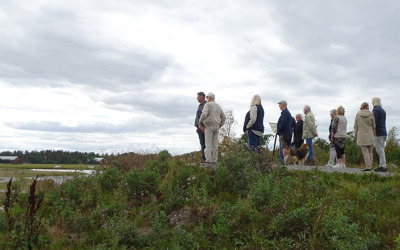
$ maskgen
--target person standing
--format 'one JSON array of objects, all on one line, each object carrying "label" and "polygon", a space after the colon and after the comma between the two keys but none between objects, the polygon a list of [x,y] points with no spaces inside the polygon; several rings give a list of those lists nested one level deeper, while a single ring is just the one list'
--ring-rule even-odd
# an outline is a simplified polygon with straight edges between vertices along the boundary
[{"label": "person standing", "polygon": [[303,138],[302,140],[303,130],[303,124],[302,115],[300,114],[296,114],[296,121],[294,129],[293,145],[296,149],[301,147],[301,146],[304,142]]},{"label": "person standing", "polygon": [[[336,115],[336,109],[332,109],[331,111],[330,109],[330,114],[331,120],[329,128],[329,134],[328,138],[330,149],[330,158],[328,162],[325,166],[329,167],[333,167],[334,165],[335,160],[336,156],[336,152],[335,147],[333,141],[331,137],[332,133],[332,125],[333,119]],[[337,159],[336,160],[337,162]]]},{"label": "person standing", "polygon": [[312,142],[313,138],[318,136],[315,124],[315,118],[313,114],[309,105],[305,105],[303,111],[305,115],[305,118],[303,126],[303,134],[302,139],[305,139],[309,147],[309,154],[307,160],[308,160],[308,164],[313,165],[315,165],[314,158],[314,154],[312,146]]},{"label": "person standing", "polygon": [[371,171],[373,162],[373,157],[372,148],[374,143],[375,127],[376,129],[375,123],[375,119],[373,113],[369,111],[369,104],[365,102],[361,104],[360,110],[357,114],[355,118],[354,127],[354,131],[355,139],[357,143],[361,148],[364,157],[365,167],[364,171]]},{"label": "person standing", "polygon": [[204,122],[202,125],[201,123],[202,129],[199,128],[199,120],[202,113],[204,107],[207,102],[205,99],[205,93],[203,92],[198,92],[197,95],[197,101],[200,103],[197,110],[196,115],[195,121],[194,125],[196,126],[196,133],[198,134],[199,140],[201,146],[202,160],[204,162],[206,158],[205,157],[205,145],[204,126],[205,128]]},{"label": "person standing", "polygon": [[337,109],[337,115],[333,118],[332,125],[332,130],[331,139],[334,143],[337,157],[337,164],[332,168],[345,168],[345,152],[344,154],[347,135],[347,120],[345,116],[344,115],[345,111],[343,107],[339,106]]},{"label": "person standing", "polygon": [[282,153],[283,159],[286,155],[289,148],[291,143],[292,131],[292,117],[288,109],[287,108],[287,102],[284,100],[282,100],[278,102],[280,110],[281,110],[281,115],[279,118],[277,125],[277,134],[279,135],[280,145],[282,148]]},{"label": "person standing", "polygon": [[248,133],[248,148],[254,151],[259,151],[259,147],[261,143],[261,137],[263,136],[264,130],[263,120],[264,118],[264,110],[261,104],[261,99],[259,95],[254,95],[251,101],[250,105],[250,109],[246,115],[244,124],[243,131]]},{"label": "person standing", "polygon": [[206,162],[217,165],[218,155],[218,140],[219,130],[223,125],[225,123],[226,117],[219,104],[215,103],[215,94],[210,91],[206,97],[208,102],[205,105],[199,120],[199,128],[204,130],[203,123],[205,127],[205,154]]},{"label": "person standing", "polygon": [[379,166],[373,171],[380,172],[387,172],[386,163],[385,152],[384,150],[387,137],[386,122],[386,113],[384,109],[382,107],[381,99],[378,97],[374,97],[372,100],[373,108],[373,112],[372,110],[375,120],[376,128],[375,145],[375,149],[379,157]]}]

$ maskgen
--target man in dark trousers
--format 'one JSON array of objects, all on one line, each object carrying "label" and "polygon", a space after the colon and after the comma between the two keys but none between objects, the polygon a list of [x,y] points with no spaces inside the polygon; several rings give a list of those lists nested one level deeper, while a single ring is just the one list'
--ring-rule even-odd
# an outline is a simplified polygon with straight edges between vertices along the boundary
[{"label": "man in dark trousers", "polygon": [[205,94],[204,92],[200,92],[198,93],[197,94],[197,99],[200,104],[199,103],[198,109],[196,113],[195,123],[194,124],[196,127],[196,131],[199,137],[200,145],[201,145],[202,159],[203,163],[205,160],[205,151],[204,153],[205,148],[205,144],[204,127],[205,127],[203,123],[202,126],[202,128],[199,128],[199,120],[202,113],[202,111],[204,107],[207,102],[205,99]]},{"label": "man in dark trousers", "polygon": [[293,118],[287,108],[287,102],[284,100],[280,100],[282,101],[278,102],[280,110],[282,111],[277,124],[277,133],[279,136],[280,144],[282,148],[282,152],[283,158],[286,156],[287,152],[289,149],[291,143],[292,131],[293,122],[292,121]]}]

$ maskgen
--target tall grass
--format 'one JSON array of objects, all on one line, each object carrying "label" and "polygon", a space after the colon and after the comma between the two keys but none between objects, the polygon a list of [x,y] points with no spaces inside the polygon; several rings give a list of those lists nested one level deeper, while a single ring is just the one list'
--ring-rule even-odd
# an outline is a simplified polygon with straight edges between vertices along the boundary
[{"label": "tall grass", "polygon": [[[48,208],[42,219],[41,231],[35,244],[37,248],[114,249],[141,248],[156,249],[221,249],[395,249],[400,242],[400,175],[382,177],[373,173],[364,175],[352,175],[339,173],[288,171],[285,167],[273,168],[271,153],[266,151],[259,154],[250,152],[243,143],[233,143],[226,146],[216,169],[199,167],[196,163],[197,154],[189,154],[182,157],[170,155],[166,150],[156,155],[141,155],[129,154],[114,158],[104,170],[88,177],[79,177],[47,190],[42,204]],[[23,214],[23,205],[31,195],[19,191],[18,197],[9,200],[14,201],[7,209],[10,217],[17,218]],[[0,211],[1,246],[8,249],[14,244],[8,233],[7,211]],[[11,229],[18,232],[18,222]]]}]

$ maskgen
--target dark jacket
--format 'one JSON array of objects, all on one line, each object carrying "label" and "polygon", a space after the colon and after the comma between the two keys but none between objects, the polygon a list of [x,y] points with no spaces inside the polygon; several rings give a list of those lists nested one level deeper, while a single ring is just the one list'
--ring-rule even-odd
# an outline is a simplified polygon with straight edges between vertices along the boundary
[{"label": "dark jacket", "polygon": [[280,135],[292,135],[292,118],[291,114],[287,108],[283,110],[282,109],[281,115],[278,121],[277,126],[277,134]]},{"label": "dark jacket", "polygon": [[295,124],[294,131],[294,138],[293,145],[297,148],[299,148],[304,141],[302,138],[303,130],[303,120],[301,120]]},{"label": "dark jacket", "polygon": [[[198,128],[198,125],[200,117],[202,113],[202,111],[204,107],[207,102],[207,101],[202,102],[204,103],[199,104],[198,111],[197,109],[195,121],[194,125]],[[204,123],[202,125],[204,128]]]},{"label": "dark jacket", "polygon": [[249,110],[246,114],[244,123],[243,128],[243,129],[244,134],[247,130],[247,125],[250,120],[250,112]]},{"label": "dark jacket", "polygon": [[386,113],[382,107],[380,106],[374,106],[373,111],[372,110],[375,119],[376,129],[376,136],[387,136],[386,123]]},{"label": "dark jacket", "polygon": [[332,126],[333,118],[332,118],[330,123],[329,130],[329,134],[328,141],[331,142],[331,141],[332,137],[331,139],[332,133]]},{"label": "dark jacket", "polygon": [[246,132],[248,129],[258,131],[264,133],[264,127],[263,123],[264,117],[264,110],[262,106],[263,105],[256,105],[257,111],[256,116],[256,120],[253,125],[249,128],[247,128],[248,124],[251,119],[251,110],[247,112],[243,128],[243,132]]}]

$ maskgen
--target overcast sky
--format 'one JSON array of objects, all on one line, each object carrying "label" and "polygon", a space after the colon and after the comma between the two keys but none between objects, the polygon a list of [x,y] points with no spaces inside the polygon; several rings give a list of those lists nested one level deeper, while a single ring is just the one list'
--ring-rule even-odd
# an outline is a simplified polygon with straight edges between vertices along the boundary
[{"label": "overcast sky", "polygon": [[106,152],[152,152],[166,149],[175,155],[201,149],[193,123],[197,107],[196,93],[212,91],[224,111],[232,110],[238,123],[234,132],[240,137],[243,121],[253,95],[260,94],[265,111],[266,134],[272,132],[267,122],[277,122],[280,112],[277,102],[284,98],[292,115],[301,113],[304,105],[309,104],[317,120],[319,136],[327,140],[330,110],[341,104],[345,107],[349,131],[353,131],[354,117],[363,101],[370,103],[372,97],[379,96],[387,113],[387,128],[400,127],[400,112],[398,106],[400,87],[400,29],[400,0],[384,0],[322,1],[318,0],[298,1],[279,0],[219,1],[206,0],[196,1],[68,0],[33,0],[28,2],[20,0],[1,0],[0,8],[0,150],[54,150]]}]

